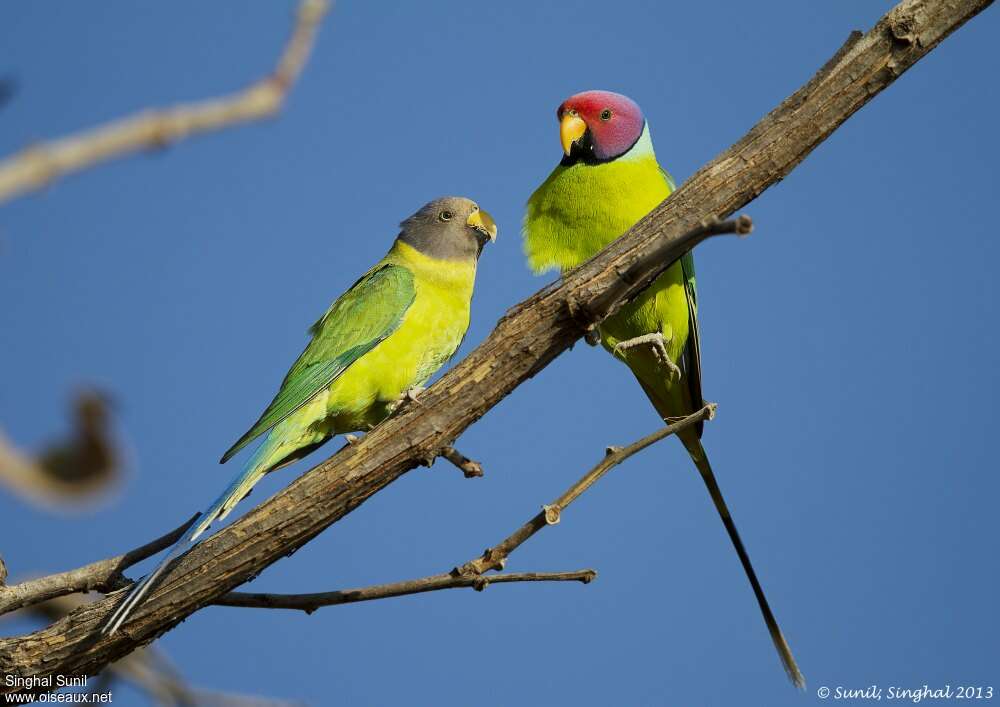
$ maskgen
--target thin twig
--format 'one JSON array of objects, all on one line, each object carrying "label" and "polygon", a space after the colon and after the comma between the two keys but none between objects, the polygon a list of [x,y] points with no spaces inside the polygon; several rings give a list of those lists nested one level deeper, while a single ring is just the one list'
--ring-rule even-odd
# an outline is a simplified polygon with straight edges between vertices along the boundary
[{"label": "thin twig", "polygon": [[309,594],[282,594],[231,592],[212,602],[214,605],[250,608],[287,609],[300,610],[310,614],[322,607],[388,598],[454,588],[472,588],[480,592],[491,584],[522,582],[555,582],[576,581],[586,584],[597,578],[597,572],[593,568],[568,572],[512,573],[485,576],[456,576],[450,573],[446,573],[410,580],[361,588]]},{"label": "thin twig", "polygon": [[143,149],[160,148],[197,134],[214,131],[237,124],[263,119],[276,114],[284,103],[289,90],[299,76],[313,45],[317,29],[329,6],[328,0],[302,0],[291,36],[273,73],[237,93],[218,98],[156,110],[148,110],[80,133],[28,148],[0,162],[0,204],[26,193],[42,188],[58,178]]},{"label": "thin twig", "polygon": [[470,459],[464,455],[452,446],[446,446],[441,449],[440,456],[448,461],[461,470],[466,478],[484,477],[484,469],[480,463]]},{"label": "thin twig", "polygon": [[11,586],[0,586],[0,615],[59,597],[81,592],[97,591],[106,592],[112,591],[128,584],[122,573],[131,566],[173,545],[197,518],[197,514],[182,525],[169,533],[127,553],[95,562],[75,569],[30,580]]},{"label": "thin twig", "polygon": [[562,513],[570,504],[608,472],[636,453],[661,440],[701,421],[708,420],[714,416],[716,408],[715,403],[708,403],[700,410],[623,448],[609,447],[605,457],[552,503],[542,507],[542,511],[525,523],[500,543],[487,549],[481,556],[453,570],[452,575],[460,577],[479,576],[488,571],[503,569],[509,555],[526,541],[546,526],[559,524]]}]

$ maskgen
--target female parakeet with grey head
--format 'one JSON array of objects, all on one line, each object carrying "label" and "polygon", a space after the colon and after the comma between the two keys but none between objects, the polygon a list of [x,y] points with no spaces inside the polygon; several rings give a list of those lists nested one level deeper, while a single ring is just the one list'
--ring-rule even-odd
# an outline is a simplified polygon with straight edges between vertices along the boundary
[{"label": "female parakeet with grey head", "polygon": [[222,464],[259,436],[265,437],[242,471],[175,545],[158,567],[138,584],[108,620],[104,632],[113,633],[124,622],[168,565],[191,546],[215,519],[223,519],[265,474],[305,456],[339,433],[367,430],[385,419],[405,397],[424,384],[457,350],[469,326],[471,301],[478,259],[485,244],[494,240],[498,231],[492,217],[474,202],[462,197],[444,197],[431,202],[401,223],[401,231],[387,254],[345,293],[339,297],[310,329],[311,341],[287,373],[276,396],[257,421],[222,457]]},{"label": "female parakeet with grey head", "polygon": [[[638,105],[624,95],[603,91],[588,91],[568,98],[557,110],[564,156],[559,165],[529,199],[523,228],[525,252],[530,266],[537,274],[552,269],[567,270],[583,263],[624,233],[672,193],[673,179],[659,166],[654,153],[649,128]],[[662,273],[651,286],[602,323],[599,329],[603,346],[631,369],[661,418],[667,421],[688,415],[702,407],[700,349],[693,256],[688,253]],[[700,472],[747,575],[785,669],[796,686],[803,687],[805,682],[773,615],[721,493],[701,442],[702,424],[678,434]]]}]

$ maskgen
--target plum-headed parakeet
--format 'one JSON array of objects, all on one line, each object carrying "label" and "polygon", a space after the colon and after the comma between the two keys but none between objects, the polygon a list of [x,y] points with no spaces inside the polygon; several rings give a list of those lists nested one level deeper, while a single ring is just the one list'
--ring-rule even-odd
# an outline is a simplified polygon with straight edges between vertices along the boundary
[{"label": "plum-headed parakeet", "polygon": [[234,481],[174,546],[157,568],[138,584],[105,624],[107,634],[117,630],[170,562],[189,548],[216,518],[222,520],[265,474],[305,456],[339,433],[368,430],[388,416],[403,399],[424,384],[457,350],[468,328],[477,261],[485,244],[496,237],[497,229],[492,217],[467,198],[445,197],[432,201],[401,223],[401,230],[388,254],[339,297],[310,329],[312,339],[285,377],[277,394],[256,423],[221,457],[223,463],[262,434],[264,439]]},{"label": "plum-headed parakeet", "polygon": [[[603,91],[589,91],[569,97],[557,110],[564,158],[528,201],[523,230],[525,251],[530,266],[537,274],[552,269],[568,270],[584,262],[624,233],[672,193],[674,180],[657,163],[647,123],[638,105],[624,95]],[[690,414],[702,407],[700,349],[693,256],[688,253],[662,273],[651,286],[602,323],[599,329],[603,346],[631,369],[661,418],[671,421]],[[703,427],[699,424],[678,434],[700,472],[747,575],[785,669],[797,687],[805,682],[773,615],[724,500],[700,440]]]}]

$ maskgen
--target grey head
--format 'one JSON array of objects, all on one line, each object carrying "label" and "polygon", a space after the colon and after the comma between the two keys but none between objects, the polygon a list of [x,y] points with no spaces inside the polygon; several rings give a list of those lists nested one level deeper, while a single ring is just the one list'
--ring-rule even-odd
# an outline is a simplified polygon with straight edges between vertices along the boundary
[{"label": "grey head", "polygon": [[431,201],[401,223],[401,230],[398,239],[430,258],[452,260],[477,260],[486,243],[496,240],[497,229],[493,218],[473,201],[465,197],[446,196]]}]

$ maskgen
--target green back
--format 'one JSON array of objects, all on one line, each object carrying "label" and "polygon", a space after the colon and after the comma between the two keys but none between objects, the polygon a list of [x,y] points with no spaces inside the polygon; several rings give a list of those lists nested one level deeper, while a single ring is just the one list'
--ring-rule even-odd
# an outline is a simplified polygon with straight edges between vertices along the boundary
[{"label": "green back", "polygon": [[249,443],[290,416],[327,388],[353,363],[388,337],[398,328],[415,297],[414,277],[412,271],[397,265],[383,263],[372,269],[331,305],[327,311],[310,329],[313,338],[287,374],[276,396],[255,424],[221,458],[223,464]]}]

